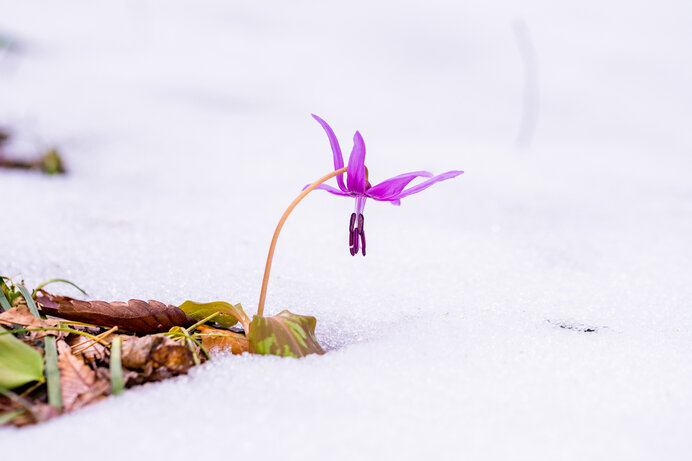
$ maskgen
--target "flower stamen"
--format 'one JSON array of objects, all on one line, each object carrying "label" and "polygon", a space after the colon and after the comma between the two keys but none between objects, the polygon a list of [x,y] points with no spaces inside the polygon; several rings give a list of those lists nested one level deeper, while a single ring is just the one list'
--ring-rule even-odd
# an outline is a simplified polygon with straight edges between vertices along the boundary
[{"label": "flower stamen", "polygon": [[358,253],[362,249],[363,256],[365,256],[365,245],[364,222],[364,215],[361,213],[358,214],[357,223],[356,225],[356,213],[352,213],[349,226],[349,242],[350,252],[352,256]]}]

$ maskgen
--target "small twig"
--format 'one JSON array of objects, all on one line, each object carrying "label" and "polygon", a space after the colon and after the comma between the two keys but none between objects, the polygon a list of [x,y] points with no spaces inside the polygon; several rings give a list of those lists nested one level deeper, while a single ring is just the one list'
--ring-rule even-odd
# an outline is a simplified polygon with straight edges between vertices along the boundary
[{"label": "small twig", "polygon": [[102,333],[98,335],[93,339],[88,340],[83,343],[76,344],[71,348],[79,348],[79,350],[73,350],[73,355],[78,355],[82,353],[93,346],[97,341],[102,341],[108,336],[118,330],[118,326],[114,326],[109,330]]}]

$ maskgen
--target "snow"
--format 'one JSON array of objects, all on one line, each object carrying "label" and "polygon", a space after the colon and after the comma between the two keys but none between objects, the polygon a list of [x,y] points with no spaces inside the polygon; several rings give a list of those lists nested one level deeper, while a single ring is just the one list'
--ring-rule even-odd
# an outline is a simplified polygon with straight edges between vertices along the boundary
[{"label": "snow", "polygon": [[[0,34],[16,39],[19,51],[0,58],[0,122],[22,133],[21,147],[59,145],[71,174],[54,178],[19,172],[0,172],[4,211],[0,226],[0,273],[25,279],[29,287],[51,277],[65,277],[86,288],[92,299],[223,300],[241,303],[251,314],[256,308],[268,244],[279,216],[301,188],[332,168],[327,136],[308,114],[317,113],[331,123],[348,154],[354,130],[361,130],[368,149],[367,164],[374,181],[412,170],[465,170],[466,174],[403,200],[401,208],[370,201],[366,206],[367,258],[349,256],[347,226],[354,202],[317,191],[291,214],[279,240],[265,313],[287,310],[317,316],[317,336],[329,353],[299,360],[251,356],[223,356],[180,378],[136,389],[35,428],[0,430],[2,446],[49,452],[57,459],[187,459],[205,456],[246,459],[688,459],[692,443],[688,433],[692,418],[692,283],[692,180],[690,14],[690,2],[525,1],[521,2],[260,2],[240,1],[2,2]],[[520,150],[515,143],[526,99],[524,66],[514,29],[524,23],[537,58],[538,118],[530,145]]]}]

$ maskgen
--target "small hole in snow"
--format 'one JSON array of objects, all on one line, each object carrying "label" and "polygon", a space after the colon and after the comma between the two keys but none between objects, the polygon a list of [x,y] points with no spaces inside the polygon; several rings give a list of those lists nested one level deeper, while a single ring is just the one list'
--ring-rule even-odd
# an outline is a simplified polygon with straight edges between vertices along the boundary
[{"label": "small hole in snow", "polygon": [[603,326],[593,326],[575,322],[567,321],[547,320],[550,324],[557,328],[585,333],[594,333],[606,328],[608,327]]}]

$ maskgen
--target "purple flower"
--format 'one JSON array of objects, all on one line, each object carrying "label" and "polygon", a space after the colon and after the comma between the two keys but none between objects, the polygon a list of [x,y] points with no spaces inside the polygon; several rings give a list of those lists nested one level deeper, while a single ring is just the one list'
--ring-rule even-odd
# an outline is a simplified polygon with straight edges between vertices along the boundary
[{"label": "purple flower", "polygon": [[[344,183],[343,174],[336,176],[337,184],[339,189],[323,184],[317,187],[336,195],[356,198],[355,211],[350,217],[349,230],[349,243],[351,255],[356,255],[361,248],[364,257],[366,253],[366,247],[363,211],[367,197],[379,201],[387,201],[394,205],[400,205],[400,200],[405,197],[423,191],[435,183],[458,176],[464,172],[454,170],[435,176],[431,173],[426,171],[419,171],[401,174],[372,186],[368,180],[368,171],[365,165],[365,157],[366,151],[363,138],[357,130],[354,136],[354,144],[348,163],[346,183]],[[344,162],[338,141],[331,127],[319,117],[313,114],[313,118],[318,121],[327,134],[333,154],[334,170],[344,168]],[[430,178],[405,190],[404,189],[411,181],[418,177]]]}]

